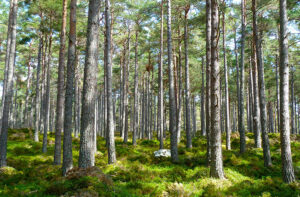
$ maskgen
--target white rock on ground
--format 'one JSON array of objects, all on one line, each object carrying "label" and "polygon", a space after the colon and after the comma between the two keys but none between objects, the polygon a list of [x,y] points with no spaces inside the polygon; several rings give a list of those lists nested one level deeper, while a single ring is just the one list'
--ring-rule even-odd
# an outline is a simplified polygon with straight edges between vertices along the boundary
[{"label": "white rock on ground", "polygon": [[154,152],[154,156],[157,157],[171,157],[171,154],[170,149],[161,149],[159,150]]}]

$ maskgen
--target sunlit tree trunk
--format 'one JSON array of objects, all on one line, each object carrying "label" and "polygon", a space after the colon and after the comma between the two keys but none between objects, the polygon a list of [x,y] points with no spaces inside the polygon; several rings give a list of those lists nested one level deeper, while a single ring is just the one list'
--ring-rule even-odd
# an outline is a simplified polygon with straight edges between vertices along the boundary
[{"label": "sunlit tree trunk", "polygon": [[37,142],[39,141],[39,133],[40,109],[40,103],[39,90],[40,76],[41,60],[43,44],[43,39],[41,35],[40,34],[39,42],[37,62],[37,65],[36,70],[37,68],[36,75],[36,86],[35,103],[35,128],[34,137],[34,141]]},{"label": "sunlit tree trunk", "polygon": [[174,78],[173,74],[174,66],[172,60],[173,55],[172,54],[172,49],[173,49],[172,44],[172,40],[171,19],[171,0],[167,0],[167,10],[168,8],[167,17],[167,32],[168,52],[168,58],[169,78],[169,130],[171,134],[171,140],[170,138],[171,144],[171,157],[173,162],[178,162],[178,152],[177,143],[176,124],[176,110],[175,101],[174,82]]},{"label": "sunlit tree trunk", "polygon": [[108,158],[108,162],[109,164],[117,162],[116,161],[115,145],[114,136],[113,113],[112,108],[112,68],[111,47],[111,23],[110,4],[110,0],[105,0],[105,17],[106,37],[106,51],[105,49],[106,54],[106,58],[107,80],[106,78],[107,86],[107,138]]},{"label": "sunlit tree trunk", "polygon": [[184,45],[185,63],[185,95],[186,119],[186,136],[187,140],[186,145],[187,148],[192,148],[192,138],[191,131],[192,133],[191,124],[191,114],[190,95],[190,87],[189,68],[188,49],[188,25],[187,18],[189,10],[189,4],[185,9],[185,18],[184,37]]},{"label": "sunlit tree trunk", "polygon": [[51,53],[52,41],[52,32],[51,32],[49,37],[48,52],[47,56],[47,60],[45,63],[46,80],[46,84],[44,97],[43,102],[43,120],[44,124],[43,143],[43,149],[42,147],[43,153],[46,153],[47,151],[47,135],[49,123],[49,107],[50,89],[50,66],[52,51]]},{"label": "sunlit tree trunk", "polygon": [[202,68],[201,70],[202,74],[202,78],[201,95],[201,132],[202,136],[205,136],[206,134],[205,115],[205,99],[204,101],[205,97],[204,94],[205,90],[204,79],[205,81],[204,76],[204,59],[202,56]]},{"label": "sunlit tree trunk", "polygon": [[252,51],[252,59],[251,57],[252,63],[252,73],[253,91],[253,99],[254,103],[253,108],[253,125],[254,133],[255,147],[257,148],[261,148],[261,134],[260,117],[260,113],[259,102],[258,91],[257,72],[256,49],[255,51],[255,40],[253,40]]},{"label": "sunlit tree trunk", "polygon": [[239,117],[238,124],[239,122],[240,143],[240,153],[244,153],[246,150],[246,138],[245,134],[244,115],[244,61],[245,41],[245,20],[246,16],[245,11],[245,0],[242,0],[241,3],[241,13],[242,13],[241,17],[242,25],[241,23],[242,28],[241,37],[241,63],[240,68],[241,66],[240,77],[240,83],[239,92],[240,96],[239,98],[240,102]]},{"label": "sunlit tree trunk", "polygon": [[[226,140],[226,149],[229,150],[231,149],[230,140],[231,133],[230,122],[229,103],[228,83],[228,73],[227,68],[226,49],[226,42],[225,33],[226,35],[225,28],[225,11],[223,11],[222,14],[222,21],[223,39],[223,47],[224,69],[225,87],[225,122]],[[224,6],[226,6],[225,0],[224,2]]]},{"label": "sunlit tree trunk", "polygon": [[93,145],[94,137],[94,106],[96,98],[96,92],[98,64],[98,58],[99,28],[100,6],[100,0],[90,0],[89,5],[87,31],[86,54],[84,72],[84,76],[82,102],[81,118],[80,139],[80,144],[79,157],[78,164],[80,168],[85,168],[89,167],[94,166],[95,158],[95,154]]},{"label": "sunlit tree trunk", "polygon": [[210,114],[211,108],[211,100],[210,102],[211,96],[210,91],[210,87],[211,79],[210,81],[211,69],[211,0],[206,0],[206,130],[207,146],[207,150],[206,161],[208,166],[210,163],[211,157],[210,138],[211,133],[210,135],[211,126],[210,128],[211,120],[211,112]]},{"label": "sunlit tree trunk", "polygon": [[222,154],[221,131],[220,126],[220,97],[219,99],[220,91],[220,69],[218,57],[218,41],[219,25],[218,4],[217,0],[211,0],[211,26],[212,30],[211,35],[211,153],[210,172],[210,176],[215,178],[224,179],[223,165]]},{"label": "sunlit tree trunk", "polygon": [[[138,133],[139,121],[139,100],[139,93],[138,89],[139,79],[138,68],[139,70],[138,57],[138,30],[137,28],[135,36],[135,68],[134,85],[134,120],[133,137],[132,142],[135,147],[137,144],[136,142]],[[138,28],[138,25],[137,27]]]},{"label": "sunlit tree trunk", "polygon": [[288,23],[286,7],[288,2],[285,0],[280,0],[279,6],[280,12],[280,71],[280,128],[281,150],[282,172],[284,182],[289,183],[294,182],[295,178],[293,165],[292,158],[290,141],[289,114],[289,77],[288,54],[288,40],[287,23]]},{"label": "sunlit tree trunk", "polygon": [[72,120],[73,98],[73,83],[75,75],[76,59],[76,6],[77,0],[72,0],[70,6],[70,17],[69,38],[68,53],[67,72],[66,93],[65,97],[64,124],[63,150],[63,161],[62,170],[64,176],[73,166],[72,143]]},{"label": "sunlit tree trunk", "polygon": [[[264,158],[264,165],[266,166],[270,166],[272,165],[271,158],[269,140],[267,130],[267,119],[266,100],[265,95],[264,74],[264,70],[262,54],[261,47],[261,38],[260,38],[259,37],[256,22],[256,0],[252,0],[253,21],[253,31],[255,42],[256,55],[257,59],[258,73],[259,96],[260,110],[261,129],[262,137],[263,148]],[[260,36],[260,37],[262,37],[262,32]]]},{"label": "sunlit tree trunk", "polygon": [[58,72],[57,93],[57,99],[56,116],[55,135],[55,139],[54,160],[54,165],[60,165],[61,163],[61,134],[63,130],[63,118],[64,96],[64,80],[65,58],[65,50],[66,34],[67,12],[67,5],[68,1],[67,0],[63,0],[62,21],[60,36],[60,42],[59,59]]}]

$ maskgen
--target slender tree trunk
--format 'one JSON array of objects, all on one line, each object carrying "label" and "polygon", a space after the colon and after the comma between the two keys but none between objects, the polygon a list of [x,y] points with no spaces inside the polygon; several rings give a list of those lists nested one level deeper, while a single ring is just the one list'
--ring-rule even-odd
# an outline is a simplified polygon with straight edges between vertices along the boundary
[{"label": "slender tree trunk", "polygon": [[246,16],[245,11],[245,0],[242,0],[241,5],[241,12],[242,14],[241,18],[242,24],[241,46],[241,62],[240,81],[240,86],[239,90],[240,96],[239,101],[240,99],[240,107],[239,112],[240,110],[239,117],[239,123],[240,143],[240,152],[243,153],[246,151],[246,138],[245,134],[244,115],[244,60],[245,40],[245,20]]},{"label": "slender tree trunk", "polygon": [[[27,73],[27,83],[26,88],[25,103],[24,116],[24,120],[23,122],[25,127],[29,127],[30,126],[29,123],[29,93],[31,85],[31,55],[30,53],[28,58]],[[31,48],[31,42],[29,48],[30,50]]]},{"label": "slender tree trunk", "polygon": [[[226,50],[226,42],[225,33],[226,35],[225,28],[225,11],[223,11],[222,14],[222,19],[223,39],[223,47],[224,69],[225,87],[225,121],[226,139],[226,149],[229,150],[231,149],[230,139],[231,135],[230,120],[229,106],[229,102],[228,83],[228,73],[227,69]],[[224,6],[226,6],[225,0],[224,1]]]},{"label": "slender tree trunk", "polygon": [[36,74],[36,86],[35,103],[35,128],[34,137],[34,141],[37,142],[39,141],[39,127],[40,117],[40,99],[39,95],[40,95],[39,89],[39,85],[40,81],[39,82],[40,76],[41,59],[42,53],[43,43],[43,39],[41,35],[39,39],[38,57],[38,61],[36,69],[37,69]]},{"label": "slender tree trunk", "polygon": [[106,80],[107,84],[107,138],[108,158],[108,163],[111,164],[116,162],[115,144],[114,137],[113,113],[112,108],[112,71],[111,44],[111,23],[110,4],[110,0],[105,0],[105,17],[106,37],[106,51],[105,49],[106,55],[106,62],[107,76]]},{"label": "slender tree trunk", "polygon": [[252,62],[252,58],[250,58],[249,71],[248,89],[248,95],[249,111],[249,126],[248,131],[253,132],[254,132],[253,125],[253,81],[251,64]]},{"label": "slender tree trunk", "polygon": [[[263,145],[264,161],[264,165],[267,167],[272,165],[271,158],[269,143],[269,140],[267,130],[267,119],[266,100],[265,95],[264,74],[264,69],[262,57],[261,44],[261,38],[258,38],[258,32],[256,22],[256,0],[252,0],[253,14],[253,30],[255,42],[256,52],[258,71],[258,83],[259,87],[260,113],[261,125],[262,141]],[[262,37],[262,34],[259,36]]]},{"label": "slender tree trunk", "polygon": [[159,137],[159,148],[162,149],[164,148],[164,134],[163,136],[164,130],[164,96],[163,87],[164,89],[163,80],[163,50],[164,50],[163,46],[164,42],[163,40],[164,36],[163,21],[164,16],[163,5],[163,0],[161,2],[161,6],[160,11],[161,9],[160,22],[160,43],[159,62],[159,69],[158,73],[159,87],[158,99],[157,122]]},{"label": "slender tree trunk", "polygon": [[211,155],[211,149],[210,140],[211,132],[210,134],[211,126],[211,100],[210,102],[211,96],[210,92],[211,86],[211,81],[210,77],[211,73],[211,0],[206,0],[206,128],[207,148],[207,153],[206,157],[208,167],[210,165]]},{"label": "slender tree trunk", "polygon": [[63,150],[63,163],[62,170],[64,177],[68,171],[73,168],[72,142],[72,120],[73,98],[73,83],[75,75],[76,59],[76,8],[77,0],[72,0],[70,6],[70,23],[68,52],[67,73],[66,94],[65,94],[64,127]]},{"label": "slender tree trunk", "polygon": [[134,146],[138,145],[137,144],[136,140],[137,140],[138,129],[139,125],[139,117],[138,112],[139,114],[139,99],[138,90],[139,78],[138,71],[139,67],[138,60],[138,29],[136,30],[135,39],[135,69],[134,86],[134,120],[133,137],[132,141]]},{"label": "slender tree trunk", "polygon": [[94,139],[94,106],[96,98],[96,94],[98,58],[99,27],[100,9],[100,0],[90,0],[89,2],[88,23],[87,32],[86,55],[84,73],[84,79],[83,88],[81,117],[80,140],[80,144],[79,157],[78,164],[80,168],[86,168],[94,165],[95,159],[95,155],[94,148],[92,144]]},{"label": "slender tree trunk", "polygon": [[174,78],[173,74],[174,66],[172,60],[172,49],[173,49],[172,44],[172,40],[171,19],[171,0],[167,0],[167,6],[168,10],[167,17],[167,32],[168,52],[168,58],[169,78],[169,128],[171,135],[171,140],[170,138],[171,144],[171,157],[173,162],[178,162],[178,150],[177,146],[176,121],[176,110],[175,101],[174,82]]},{"label": "slender tree trunk", "polygon": [[124,139],[124,143],[127,143],[128,139],[128,134],[129,126],[128,122],[129,116],[128,103],[128,99],[129,81],[129,76],[130,58],[130,28],[128,31],[128,38],[127,42],[128,46],[128,57],[127,64],[124,64],[124,77],[125,81],[124,97],[124,101],[125,119],[125,123],[124,136],[123,141]]},{"label": "slender tree trunk", "polygon": [[268,109],[269,113],[268,111],[269,115],[269,133],[274,133],[274,126],[273,111],[273,107],[271,102],[269,102],[268,105]]},{"label": "slender tree trunk", "polygon": [[202,136],[205,136],[206,134],[205,115],[205,103],[204,98],[205,100],[204,91],[205,93],[204,77],[204,58],[202,57],[202,79],[201,96],[201,132]]},{"label": "slender tree trunk", "polygon": [[278,67],[279,69],[279,63],[278,56],[276,53],[276,105],[277,109],[276,107],[277,117],[277,126],[278,130],[276,130],[276,132],[280,133],[280,98],[279,77],[279,72]]},{"label": "slender tree trunk", "polygon": [[185,75],[186,73],[185,80],[185,86],[186,111],[186,134],[187,142],[186,147],[188,148],[192,148],[192,138],[191,131],[192,133],[191,126],[191,115],[190,96],[190,89],[189,68],[188,49],[188,25],[187,18],[189,10],[189,5],[187,5],[185,9],[185,18],[184,37],[184,44],[185,50],[184,48],[185,58]]},{"label": "slender tree trunk", "polygon": [[258,91],[257,72],[256,52],[255,47],[255,40],[253,40],[252,51],[252,70],[253,94],[253,99],[254,103],[253,110],[253,125],[254,133],[255,139],[254,137],[255,143],[255,147],[257,148],[261,148],[261,134],[260,117],[260,113],[259,102]]},{"label": "slender tree trunk", "polygon": [[291,98],[290,96],[291,104],[291,134],[295,134],[295,114],[294,105],[295,101],[294,97],[295,99],[294,92],[294,71],[292,66],[291,71],[291,96],[290,94]]},{"label": "slender tree trunk", "polygon": [[58,72],[57,93],[57,97],[56,118],[55,135],[55,139],[54,160],[54,165],[60,165],[61,163],[61,135],[63,128],[63,117],[64,95],[64,78],[65,60],[64,55],[65,57],[65,50],[66,34],[67,12],[67,0],[63,0],[62,21],[62,23],[60,35],[60,42],[59,61]]},{"label": "slender tree trunk", "polygon": [[196,103],[195,98],[196,100],[195,96],[193,96],[193,100],[192,109],[193,109],[192,111],[193,115],[192,113],[193,125],[193,135],[191,136],[195,136],[197,131],[197,114],[196,107]]},{"label": "slender tree trunk", "polygon": [[[43,109],[44,107],[43,114],[44,129],[43,138],[43,149],[42,147],[43,153],[46,153],[47,151],[47,137],[49,118],[49,107],[50,89],[50,67],[51,57],[52,37],[52,33],[51,31],[49,38],[48,52],[47,57],[47,61],[45,61],[46,82],[45,92],[43,102]],[[51,18],[50,20],[52,20]]]},{"label": "slender tree trunk", "polygon": [[[240,79],[239,74],[240,76],[239,65],[238,55],[237,42],[236,38],[237,36],[237,32],[235,28],[234,44],[235,57],[236,63],[236,73],[237,77],[236,75],[237,95],[237,111],[236,109],[237,115],[235,112],[234,116],[235,122],[236,123],[237,118],[235,117],[239,117],[240,109]],[[234,131],[237,131],[238,130],[237,127],[239,124],[238,122],[237,125],[235,123]]]},{"label": "slender tree trunk", "polygon": [[[182,107],[182,97],[183,93],[182,82],[182,71],[181,54],[181,39],[179,39],[178,46],[178,72],[179,76],[178,92],[178,97],[177,114],[177,139],[178,143],[180,142],[181,138],[181,125]],[[180,27],[178,30],[178,35],[180,38]]]},{"label": "slender tree trunk", "polygon": [[290,140],[289,115],[289,78],[288,55],[288,43],[287,22],[288,24],[286,8],[287,4],[286,0],[280,0],[279,6],[280,10],[280,69],[280,128],[281,150],[282,172],[284,182],[289,183],[294,182],[295,178],[292,159]]},{"label": "slender tree trunk", "polygon": [[6,62],[4,75],[6,76],[5,79],[5,84],[4,88],[3,93],[5,93],[1,96],[3,97],[2,120],[0,139],[0,168],[6,166],[7,164],[6,160],[7,152],[7,143],[9,120],[8,120],[13,94],[13,81],[15,63],[16,51],[16,31],[17,21],[18,1],[16,0],[11,0],[10,3],[10,11],[9,16],[10,14],[8,28],[8,32],[7,43],[9,43],[7,46]]},{"label": "slender tree trunk", "polygon": [[210,172],[210,176],[215,178],[224,179],[223,165],[222,154],[221,132],[220,125],[220,100],[219,96],[220,90],[220,71],[218,57],[218,38],[219,28],[218,30],[219,25],[218,4],[217,0],[212,0],[211,3],[211,26],[212,30],[211,37],[211,155]]}]

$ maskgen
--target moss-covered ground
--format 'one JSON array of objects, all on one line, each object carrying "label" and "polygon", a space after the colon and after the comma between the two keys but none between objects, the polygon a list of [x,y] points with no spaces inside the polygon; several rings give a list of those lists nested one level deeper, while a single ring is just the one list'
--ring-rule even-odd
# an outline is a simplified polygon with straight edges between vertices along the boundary
[{"label": "moss-covered ground", "polygon": [[[206,139],[202,137],[193,138],[193,147],[190,151],[185,148],[183,139],[179,145],[179,153],[180,161],[176,164],[171,163],[168,159],[161,159],[155,158],[153,152],[158,150],[159,144],[158,140],[139,140],[137,146],[133,147],[131,143],[123,144],[121,138],[116,138],[117,163],[113,165],[107,165],[107,152],[104,139],[99,137],[97,141],[98,151],[96,155],[96,166],[112,180],[113,185],[96,177],[82,176],[74,179],[68,179],[61,176],[60,166],[53,166],[54,136],[51,132],[48,139],[48,153],[43,155],[41,142],[33,142],[32,137],[32,131],[27,129],[9,130],[8,153],[7,159],[9,167],[0,169],[0,196],[126,196],[265,196],[283,196],[296,197],[300,196],[300,182],[286,184],[282,182],[281,173],[280,139],[279,134],[269,134],[273,164],[272,168],[264,168],[262,149],[254,148],[253,133],[247,133],[247,151],[244,155],[239,154],[239,137],[237,133],[232,134],[232,150],[227,151],[223,145],[223,157],[226,180],[220,180],[209,178],[209,169],[206,165]],[[293,136],[291,145],[296,176],[300,178],[300,137]],[[79,146],[79,139],[73,139],[73,148],[74,166],[78,166]],[[165,146],[169,148],[169,141],[166,139]]]}]

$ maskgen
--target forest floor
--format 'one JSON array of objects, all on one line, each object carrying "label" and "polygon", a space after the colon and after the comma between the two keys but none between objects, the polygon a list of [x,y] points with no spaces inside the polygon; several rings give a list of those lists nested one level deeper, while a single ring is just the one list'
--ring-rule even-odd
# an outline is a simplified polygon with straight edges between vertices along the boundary
[{"label": "forest floor", "polygon": [[[185,148],[184,139],[179,145],[179,156],[180,160],[178,164],[171,163],[169,159],[161,159],[155,158],[153,152],[159,149],[159,142],[155,140],[139,140],[138,145],[134,148],[131,143],[123,144],[121,138],[116,138],[117,163],[113,165],[107,165],[107,152],[104,138],[98,138],[98,150],[95,161],[97,168],[92,168],[85,172],[75,169],[66,179],[61,176],[61,166],[53,166],[54,134],[50,133],[48,137],[48,154],[42,154],[42,143],[32,141],[33,132],[27,129],[9,130],[8,153],[8,167],[0,169],[0,196],[128,196],[254,196],[296,196],[300,196],[300,182],[286,184],[282,182],[281,175],[280,134],[269,134],[273,164],[272,168],[265,168],[263,164],[263,154],[262,149],[254,148],[253,133],[247,133],[247,153],[239,155],[239,137],[237,133],[232,134],[232,150],[226,151],[223,143],[223,158],[226,180],[220,180],[209,178],[209,169],[206,165],[206,139],[202,137],[193,138],[193,147],[190,151]],[[291,136],[292,140],[291,145],[296,176],[300,178],[300,136]],[[78,166],[79,146],[79,139],[73,139],[73,147],[74,166]],[[165,147],[169,148],[169,141],[165,140]]]}]

